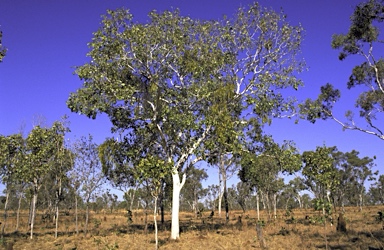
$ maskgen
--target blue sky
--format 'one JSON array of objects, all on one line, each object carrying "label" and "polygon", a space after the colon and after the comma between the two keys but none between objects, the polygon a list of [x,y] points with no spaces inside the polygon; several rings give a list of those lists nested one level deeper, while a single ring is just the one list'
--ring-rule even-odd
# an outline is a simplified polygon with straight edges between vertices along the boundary
[{"label": "blue sky", "polygon": [[[93,135],[97,143],[101,143],[104,138],[110,136],[110,123],[106,117],[101,116],[94,120],[70,112],[66,105],[66,101],[70,93],[81,87],[82,82],[73,74],[74,68],[90,60],[85,56],[88,51],[87,43],[91,40],[93,32],[99,27],[102,15],[109,9],[114,9],[123,6],[130,9],[136,20],[142,22],[146,21],[148,12],[154,9],[160,11],[179,8],[182,15],[187,15],[192,18],[207,19],[217,19],[225,15],[232,16],[239,6],[247,6],[254,1],[230,0],[197,0],[193,1],[181,0],[167,1],[147,0],[136,1],[132,0],[36,0],[32,1],[18,0],[1,0],[0,5],[0,28],[3,32],[3,43],[9,50],[0,67],[0,134],[7,135],[18,132],[21,126],[25,123],[25,132],[29,133],[35,116],[44,116],[49,124],[66,114],[71,122],[69,138],[78,138],[89,133]],[[308,97],[316,97],[322,84],[329,82],[341,89],[343,98],[337,106],[336,112],[342,119],[345,109],[353,107],[357,92],[346,90],[346,83],[354,65],[361,62],[361,58],[351,57],[341,63],[338,59],[338,52],[330,48],[331,34],[348,32],[349,18],[354,8],[361,0],[261,0],[260,5],[279,11],[281,7],[287,15],[289,22],[294,25],[301,23],[305,30],[305,34],[302,50],[302,56],[306,60],[309,70],[299,75],[306,87],[296,93],[298,99],[303,100]],[[291,120],[276,120],[271,127],[267,127],[267,132],[273,135],[277,141],[294,140],[301,151],[313,150],[319,145],[336,146],[342,151],[346,152],[354,149],[360,152],[360,156],[377,157],[376,168],[383,174],[384,157],[381,139],[355,131],[342,131],[341,127],[332,121],[319,121],[314,124],[302,120],[297,125]],[[217,180],[217,174],[210,169],[211,180]]]}]

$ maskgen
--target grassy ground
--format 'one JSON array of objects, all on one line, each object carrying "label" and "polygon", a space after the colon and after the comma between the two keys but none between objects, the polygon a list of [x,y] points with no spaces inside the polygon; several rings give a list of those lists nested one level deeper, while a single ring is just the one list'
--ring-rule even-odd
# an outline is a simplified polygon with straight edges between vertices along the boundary
[{"label": "grassy ground", "polygon": [[[154,249],[155,245],[152,216],[148,216],[149,224],[147,233],[144,232],[144,216],[142,212],[134,212],[133,224],[127,227],[127,219],[124,211],[118,211],[111,213],[92,213],[89,226],[89,232],[86,236],[81,232],[76,236],[73,214],[60,217],[59,237],[54,239],[54,225],[52,221],[41,221],[41,215],[37,215],[38,220],[35,229],[36,234],[33,240],[29,239],[26,217],[22,218],[19,232],[14,232],[15,223],[13,213],[8,219],[5,237],[0,241],[0,246],[8,250],[26,249],[73,250],[92,249],[101,250],[124,249]],[[384,207],[365,207],[361,213],[357,208],[347,208],[344,216],[347,223],[347,234],[336,231],[337,222],[333,225],[328,221],[325,227],[319,220],[319,213],[312,210],[295,210],[288,214],[284,211],[279,211],[277,219],[269,222],[266,215],[263,211],[260,216],[264,223],[262,230],[265,241],[269,249],[354,249],[384,249],[384,232],[382,222],[377,220],[377,212],[382,211]],[[189,249],[193,250],[204,249],[262,249],[256,233],[256,215],[254,211],[250,211],[243,214],[238,210],[231,213],[229,223],[225,223],[224,219],[216,215],[210,220],[208,212],[198,219],[191,213],[181,213],[180,233],[180,239],[176,241],[169,240],[170,230],[170,216],[166,216],[166,223],[159,232],[159,239],[160,249]],[[82,228],[84,222],[82,220],[79,227]],[[240,223],[238,217],[242,216]]]}]

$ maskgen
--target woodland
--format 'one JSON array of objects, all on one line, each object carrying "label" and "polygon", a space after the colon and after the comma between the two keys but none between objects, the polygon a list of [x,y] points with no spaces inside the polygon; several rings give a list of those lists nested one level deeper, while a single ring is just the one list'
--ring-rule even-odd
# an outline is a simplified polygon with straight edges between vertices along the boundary
[{"label": "woodland", "polygon": [[[340,98],[340,91],[330,84],[323,85],[317,99],[308,99],[301,103],[288,94],[305,84],[296,76],[307,67],[300,55],[303,27],[289,25],[285,15],[262,7],[256,3],[245,8],[240,8],[234,17],[225,17],[216,21],[197,20],[181,16],[178,10],[150,13],[148,23],[136,23],[128,9],[108,10],[89,44],[89,63],[76,67],[75,73],[84,83],[76,92],[70,93],[67,104],[70,110],[96,120],[101,113],[108,116],[114,136],[97,145],[91,134],[72,142],[65,139],[71,125],[66,117],[50,126],[38,124],[27,134],[0,135],[0,176],[5,188],[2,198],[1,241],[6,245],[6,241],[25,234],[33,241],[35,234],[41,235],[43,224],[55,239],[65,235],[96,235],[101,222],[118,218],[125,224],[124,234],[133,230],[154,233],[153,247],[160,248],[165,244],[159,237],[167,233],[170,240],[182,241],[181,230],[185,229],[185,215],[190,219],[188,229],[211,222],[205,229],[222,233],[220,225],[236,228],[246,219],[256,233],[268,232],[268,226],[283,218],[286,225],[278,224],[280,234],[296,220],[295,211],[305,218],[302,224],[311,223],[326,228],[337,224],[337,219],[344,214],[358,213],[373,224],[382,222],[381,206],[384,202],[384,174],[374,170],[376,157],[361,157],[358,151],[342,152],[335,146],[320,145],[313,151],[299,152],[294,141],[277,142],[263,130],[276,118],[315,121],[320,119],[338,123],[344,130],[356,130],[375,140],[384,140],[380,119],[384,106],[384,63],[380,55],[374,55],[374,48],[381,45],[380,28],[384,19],[384,2],[377,0],[370,0],[356,6],[351,16],[351,26],[345,33],[332,36],[332,47],[340,52],[339,59],[343,61],[347,57],[361,57],[364,62],[353,67],[347,86],[361,90],[352,111],[346,110],[346,117],[336,117],[333,113],[334,106]],[[206,169],[199,167],[201,162],[219,171],[217,183],[204,188],[201,182],[208,177]],[[380,226],[369,231],[382,249],[384,239],[373,230],[382,230]],[[0,63],[6,55],[7,45],[2,45],[0,32]],[[228,187],[227,180],[236,175],[240,182]],[[100,243],[97,249],[117,249],[118,247]],[[257,236],[257,247],[265,248],[262,235]],[[119,200],[112,188],[124,192],[123,200]],[[325,236],[321,248],[331,249]],[[362,213],[373,210],[375,218]],[[139,220],[143,227],[135,227]]]}]

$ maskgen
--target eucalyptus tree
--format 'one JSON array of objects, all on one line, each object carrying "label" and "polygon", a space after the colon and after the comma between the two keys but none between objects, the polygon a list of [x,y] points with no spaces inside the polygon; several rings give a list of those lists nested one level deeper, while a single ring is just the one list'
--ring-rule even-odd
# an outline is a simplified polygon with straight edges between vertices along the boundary
[{"label": "eucalyptus tree", "polygon": [[[248,152],[242,154],[241,163],[241,168],[239,172],[239,176],[242,181],[249,184],[256,191],[257,199],[257,212],[259,215],[259,196],[263,195],[264,202],[270,213],[270,205],[269,196],[272,195],[272,203],[274,210],[275,217],[276,215],[277,194],[282,191],[283,183],[278,174],[285,173],[291,174],[301,169],[301,158],[295,146],[292,142],[284,142],[284,144],[280,145],[276,143],[268,136],[263,136],[256,140],[252,140],[247,146]],[[259,143],[254,143],[259,140]],[[258,132],[256,135],[259,136]]]},{"label": "eucalyptus tree", "polygon": [[207,179],[208,175],[205,169],[199,169],[193,166],[192,166],[187,169],[186,176],[187,174],[188,178],[182,191],[181,192],[181,201],[185,203],[187,203],[190,208],[195,214],[197,217],[198,210],[198,206],[199,200],[205,196],[205,194],[206,190],[204,189],[202,185],[202,181]]},{"label": "eucalyptus tree", "polygon": [[384,175],[380,175],[378,179],[372,184],[371,185],[369,191],[370,198],[373,204],[378,204],[383,205],[384,203]]},{"label": "eucalyptus tree", "polygon": [[33,237],[33,232],[36,210],[36,205],[39,191],[43,184],[44,179],[50,172],[56,162],[61,160],[61,157],[66,157],[59,153],[58,148],[64,144],[64,136],[68,129],[63,122],[55,122],[50,129],[38,126],[34,127],[27,137],[25,147],[26,152],[23,164],[14,169],[14,175],[16,179],[31,185],[32,189],[31,211],[30,234],[31,240]]},{"label": "eucalyptus tree", "polygon": [[358,130],[378,137],[384,141],[384,136],[382,123],[378,120],[384,111],[384,61],[379,52],[375,56],[375,51],[381,51],[383,40],[381,36],[382,24],[384,17],[384,2],[380,0],[369,0],[356,6],[351,17],[351,24],[346,34],[335,34],[332,38],[332,48],[341,50],[339,57],[340,60],[344,60],[349,56],[358,55],[362,59],[362,63],[354,67],[347,83],[348,89],[359,88],[361,92],[355,103],[355,107],[358,109],[360,118],[365,119],[365,125],[361,123],[362,121],[354,117],[354,112],[350,110],[346,111],[346,120],[344,121],[338,117],[333,112],[334,106],[341,96],[340,90],[335,89],[333,85],[328,83],[321,88],[321,92],[316,100],[306,100],[302,107],[302,111],[306,118],[313,122],[317,119],[332,119],[341,125],[345,129]]},{"label": "eucalyptus tree", "polygon": [[302,28],[289,25],[285,20],[285,16],[262,8],[257,4],[253,4],[248,9],[240,8],[234,18],[226,18],[216,21],[203,21],[181,16],[178,10],[159,13],[153,11],[149,13],[149,22],[142,24],[133,21],[133,16],[126,10],[109,11],[103,18],[102,25],[89,44],[91,61],[76,69],[76,73],[84,82],[83,87],[70,95],[66,105],[73,111],[95,119],[99,113],[107,113],[113,125],[113,130],[123,133],[132,146],[137,139],[142,147],[133,146],[131,151],[139,155],[145,155],[147,150],[159,152],[152,155],[164,160],[172,167],[171,171],[173,191],[172,198],[172,220],[171,239],[179,239],[179,194],[186,180],[186,174],[181,175],[182,169],[199,160],[199,151],[207,137],[213,133],[219,117],[213,108],[217,102],[213,93],[224,86],[233,89],[229,103],[240,103],[242,111],[237,119],[241,123],[255,118],[262,124],[269,123],[273,117],[288,113],[292,107],[292,100],[283,97],[281,89],[292,87],[296,89],[302,83],[295,77],[295,73],[302,70],[303,64],[299,57]]},{"label": "eucalyptus tree", "polygon": [[304,180],[300,177],[295,177],[294,179],[290,180],[288,184],[285,189],[286,192],[290,195],[298,202],[299,206],[299,208],[302,208],[303,206],[302,201],[302,197],[300,193],[300,192],[305,190]]},{"label": "eucalyptus tree", "polygon": [[332,153],[336,151],[336,147],[317,146],[315,151],[306,151],[302,153],[302,158],[304,165],[302,170],[302,174],[304,178],[304,182],[308,189],[313,193],[319,204],[322,210],[325,216],[326,211],[326,207],[331,206],[331,200],[330,196],[332,191],[336,188],[340,181],[339,173],[337,170],[334,158],[333,159]]},{"label": "eucalyptus tree", "polygon": [[[75,156],[74,162],[74,166],[70,174],[72,181],[73,182],[78,195],[83,198],[86,206],[86,214],[84,228],[84,234],[87,234],[89,218],[89,208],[91,200],[95,199],[97,194],[101,191],[102,187],[105,182],[105,177],[103,173],[101,163],[98,154],[98,145],[93,141],[93,137],[90,135],[87,137],[82,137],[77,141],[73,145],[73,152]],[[78,219],[78,215],[76,211],[76,230],[78,233],[78,224],[77,226]],[[77,205],[76,210],[77,212]]]},{"label": "eucalyptus tree", "polygon": [[65,186],[69,186],[69,175],[68,177],[69,172],[74,166],[75,157],[73,153],[65,143],[61,141],[56,143],[56,149],[57,159],[52,164],[51,170],[49,176],[52,178],[51,181],[53,180],[53,186],[55,193],[54,204],[55,214],[54,219],[55,217],[55,239],[58,235],[59,211],[59,205],[64,199],[64,195],[63,191]]},{"label": "eucalyptus tree", "polygon": [[352,184],[351,190],[353,194],[357,194],[358,199],[357,205],[361,211],[364,204],[364,198],[366,190],[365,187],[366,181],[371,181],[375,180],[375,176],[379,172],[373,172],[372,168],[375,166],[374,162],[374,158],[365,157],[361,158],[359,156],[359,152],[353,150],[350,152],[345,153],[345,164],[349,165],[351,169],[351,173],[350,184]]},{"label": "eucalyptus tree", "polygon": [[151,155],[147,155],[146,157],[141,159],[136,167],[140,177],[139,178],[142,182],[146,182],[147,187],[148,187],[152,197],[154,201],[154,208],[153,215],[155,231],[155,235],[156,249],[158,249],[158,235],[157,218],[157,214],[158,200],[161,190],[163,180],[167,174],[171,171],[173,166],[169,163],[156,156]]},{"label": "eucalyptus tree", "polygon": [[220,188],[218,185],[212,184],[213,185],[208,185],[207,189],[206,187],[206,192],[205,203],[206,207],[207,207],[213,211],[215,210],[218,205],[218,197],[220,194]]},{"label": "eucalyptus tree", "polygon": [[239,181],[236,185],[232,185],[230,196],[232,196],[231,198],[238,204],[243,211],[244,214],[249,207],[251,205],[249,204],[251,195],[251,186],[247,183]]},{"label": "eucalyptus tree", "polygon": [[3,236],[7,221],[7,215],[8,205],[10,194],[14,187],[19,185],[21,182],[17,180],[15,175],[16,169],[20,167],[25,163],[24,160],[26,156],[26,152],[25,141],[21,134],[13,134],[15,135],[5,136],[0,135],[0,167],[2,182],[5,186],[5,191],[6,193],[4,205],[4,218],[2,223],[1,234]]},{"label": "eucalyptus tree", "polygon": [[126,153],[130,153],[127,141],[122,143],[117,140],[110,138],[103,143],[98,147],[99,156],[102,166],[102,170],[106,178],[114,188],[118,189],[124,193],[124,198],[128,203],[128,208],[131,212],[132,210],[133,203],[135,199],[136,191],[141,183],[135,178],[137,177],[136,170],[134,164],[136,156],[131,156]]}]

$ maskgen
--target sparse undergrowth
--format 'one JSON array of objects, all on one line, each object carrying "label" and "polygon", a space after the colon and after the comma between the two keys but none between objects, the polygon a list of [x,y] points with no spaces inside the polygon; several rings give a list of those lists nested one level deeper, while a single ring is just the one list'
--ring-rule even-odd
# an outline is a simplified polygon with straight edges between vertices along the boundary
[{"label": "sparse undergrowth", "polygon": [[[336,222],[332,226],[330,221],[327,221],[325,227],[319,219],[319,214],[312,209],[304,210],[292,210],[288,218],[285,211],[279,211],[277,220],[268,221],[266,213],[261,212],[263,235],[269,249],[327,249],[344,249],[384,249],[384,232],[382,222],[377,217],[378,211],[382,211],[384,207],[365,207],[362,213],[356,208],[347,208],[344,217],[347,224],[347,234],[336,231]],[[28,228],[23,226],[19,232],[12,232],[13,217],[9,218],[5,237],[0,240],[0,244],[3,249],[12,250],[10,249],[71,250],[93,249],[100,250],[131,249],[154,249],[155,245],[153,229],[153,224],[149,224],[145,234],[143,212],[134,212],[132,225],[127,226],[124,210],[120,212],[91,214],[94,224],[86,237],[83,233],[76,235],[74,222],[72,216],[61,216],[59,237],[55,239],[51,222],[39,222],[36,226],[36,237],[32,240],[28,239]],[[174,241],[169,240],[170,214],[166,216],[164,226],[159,221],[159,244],[161,249],[261,249],[256,233],[256,215],[254,211],[250,211],[243,214],[239,211],[232,211],[230,223],[225,223],[224,214],[221,219],[217,214],[211,219],[208,214],[203,214],[202,218],[196,218],[189,213],[181,213],[181,233],[180,240]]]}]

